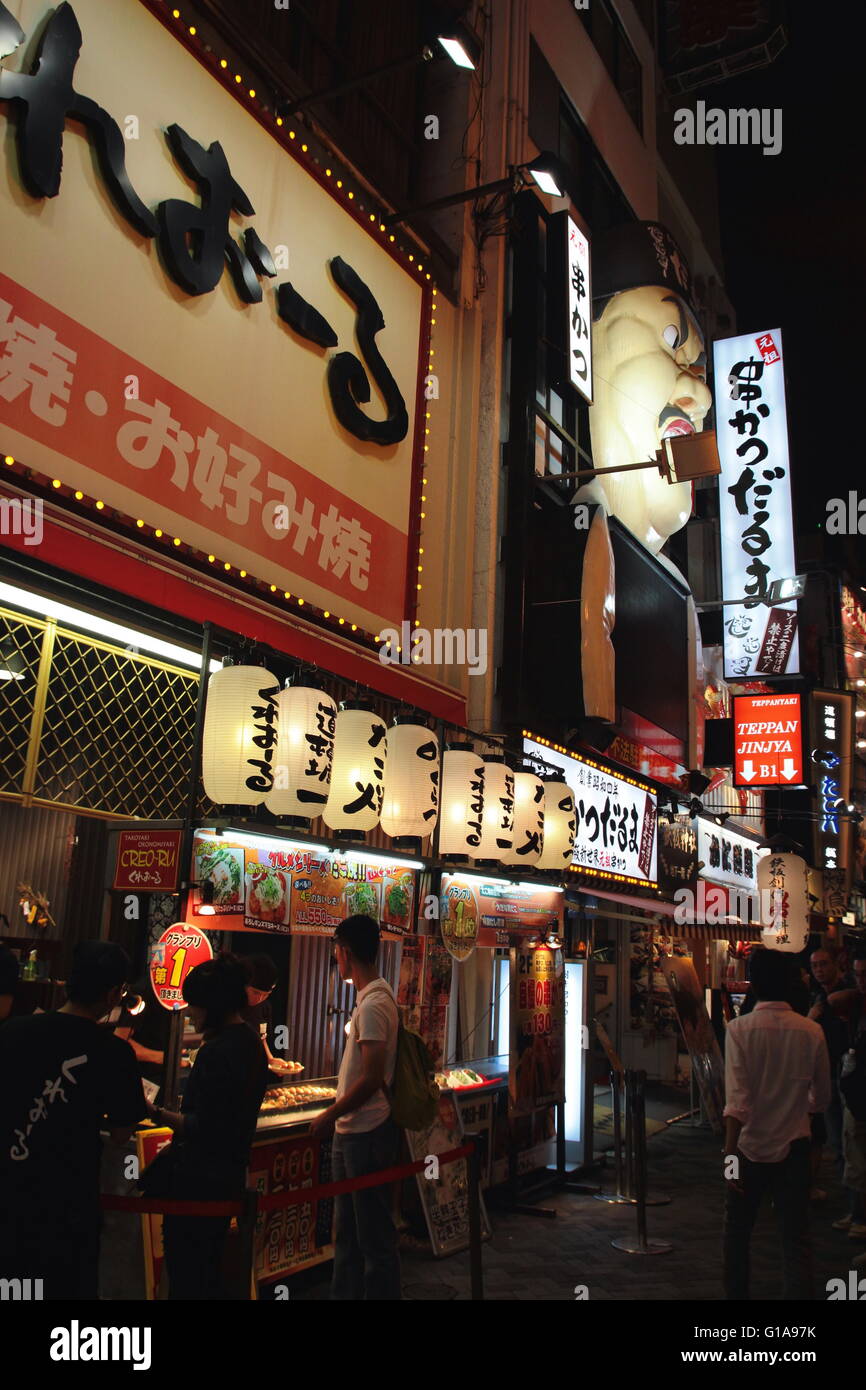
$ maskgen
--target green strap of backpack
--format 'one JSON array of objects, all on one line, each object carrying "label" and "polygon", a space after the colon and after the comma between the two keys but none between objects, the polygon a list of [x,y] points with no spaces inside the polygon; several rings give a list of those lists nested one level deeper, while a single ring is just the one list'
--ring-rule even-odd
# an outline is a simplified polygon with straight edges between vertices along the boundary
[{"label": "green strap of backpack", "polygon": [[[384,1088],[390,1102],[392,1119],[401,1128],[418,1132],[431,1127],[436,1117],[438,1103],[439,1089],[434,1080],[435,1066],[429,1050],[420,1035],[404,1026],[400,1017],[399,1006],[395,1004],[398,1020],[398,1028],[394,1076],[390,1087],[386,1082]],[[389,989],[389,997],[393,999],[393,995]]]}]

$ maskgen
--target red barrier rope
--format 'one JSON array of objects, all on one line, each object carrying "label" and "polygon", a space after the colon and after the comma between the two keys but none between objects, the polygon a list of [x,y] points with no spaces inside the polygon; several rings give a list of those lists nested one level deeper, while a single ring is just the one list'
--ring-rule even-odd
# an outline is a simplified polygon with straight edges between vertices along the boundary
[{"label": "red barrier rope", "polygon": [[[269,1211],[311,1200],[320,1200],[352,1191],[391,1183],[422,1171],[426,1168],[427,1158],[415,1162],[377,1171],[354,1179],[272,1194],[257,1194],[257,1210]],[[103,1210],[132,1211],[141,1215],[150,1214],[205,1216],[240,1216],[243,1205],[238,1201],[213,1201],[177,1200],[101,1194],[100,1203]],[[474,1145],[468,1144],[433,1156],[441,1164],[450,1163],[466,1157],[472,1152]]]},{"label": "red barrier rope", "polygon": [[[317,1200],[343,1194],[352,1191],[387,1184],[415,1174],[425,1169],[427,1160],[423,1159],[413,1163],[396,1166],[354,1179],[347,1179],[311,1188],[300,1188],[285,1192],[259,1195],[258,1210],[267,1211],[298,1204],[313,1198]],[[435,1156],[440,1164],[452,1162],[469,1155],[474,1147],[470,1144]]]}]

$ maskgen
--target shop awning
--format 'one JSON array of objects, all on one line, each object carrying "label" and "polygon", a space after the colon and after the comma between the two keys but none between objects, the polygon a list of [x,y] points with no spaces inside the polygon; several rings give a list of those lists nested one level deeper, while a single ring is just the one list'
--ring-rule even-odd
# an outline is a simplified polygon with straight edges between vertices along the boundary
[{"label": "shop awning", "polygon": [[[47,564],[198,624],[208,621],[229,631],[242,633],[291,656],[395,698],[455,725],[466,724],[465,698],[459,693],[406,667],[383,664],[374,652],[365,651],[292,615],[283,615],[252,593],[233,592],[225,585],[174,563],[169,555],[154,555],[125,536],[100,534],[81,517],[52,515],[46,505],[39,557]],[[30,559],[25,535],[4,535],[4,545]]]},{"label": "shop awning", "polygon": [[[671,920],[664,923],[665,929],[682,939],[700,941],[723,940],[759,941],[761,937],[761,928],[757,926],[728,923],[676,924]],[[638,896],[585,888],[579,888],[581,893],[648,914],[672,919],[677,907],[673,903],[662,900],[654,900]],[[622,913],[610,912],[611,917],[624,917]]]}]

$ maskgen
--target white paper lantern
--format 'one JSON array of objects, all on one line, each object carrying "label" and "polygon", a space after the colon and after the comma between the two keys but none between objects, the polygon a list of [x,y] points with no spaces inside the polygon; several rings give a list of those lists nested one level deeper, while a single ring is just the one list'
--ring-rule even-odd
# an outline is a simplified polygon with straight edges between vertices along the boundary
[{"label": "white paper lantern", "polygon": [[258,666],[238,665],[224,667],[212,674],[209,679],[203,736],[202,777],[206,796],[218,805],[258,805],[272,791],[277,739],[277,699],[280,684],[269,670]]},{"label": "white paper lantern", "polygon": [[381,717],[366,707],[346,707],[337,714],[333,762],[328,800],[322,812],[323,821],[334,831],[359,833],[371,830],[378,824],[383,804],[388,745],[386,724]]},{"label": "white paper lantern", "polygon": [[409,720],[399,720],[388,732],[388,751],[384,798],[380,821],[382,828],[388,835],[397,838],[421,838],[430,835],[436,824],[439,804],[440,751],[437,736],[428,727]]},{"label": "white paper lantern", "polygon": [[337,708],[332,698],[321,690],[304,686],[292,686],[281,691],[278,697],[278,738],[274,769],[274,788],[266,799],[266,807],[275,815],[311,819],[320,815],[327,800],[331,776]]},{"label": "white paper lantern", "polygon": [[757,866],[757,878],[761,915],[763,944],[772,949],[798,953],[805,949],[809,934],[808,868],[805,861],[798,855],[771,852],[760,859]]},{"label": "white paper lantern", "polygon": [[544,836],[542,853],[537,865],[541,869],[565,870],[571,864],[576,830],[575,803],[574,794],[563,778],[552,776],[543,778],[545,789],[544,816]]},{"label": "white paper lantern", "polygon": [[484,805],[482,838],[477,857],[482,860],[503,861],[511,851],[513,839],[514,811],[514,772],[503,759],[493,756],[484,756]]},{"label": "white paper lantern", "polygon": [[543,781],[535,773],[518,771],[515,775],[515,799],[513,847],[507,859],[507,863],[523,865],[537,864],[543,851],[545,790]]},{"label": "white paper lantern", "polygon": [[483,825],[484,797],[484,762],[482,757],[473,751],[470,744],[453,745],[445,752],[443,758],[439,851],[442,856],[479,857]]}]

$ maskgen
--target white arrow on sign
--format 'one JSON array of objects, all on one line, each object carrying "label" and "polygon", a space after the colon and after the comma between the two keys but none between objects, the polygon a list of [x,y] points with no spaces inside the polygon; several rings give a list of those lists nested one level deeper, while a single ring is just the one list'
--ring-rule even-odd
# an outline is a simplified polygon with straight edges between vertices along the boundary
[{"label": "white arrow on sign", "polygon": [[742,763],[740,776],[747,782],[752,780],[756,774],[756,770],[750,759]]},{"label": "white arrow on sign", "polygon": [[781,768],[781,776],[787,780],[792,780],[797,774],[797,770],[793,758],[786,758]]}]

